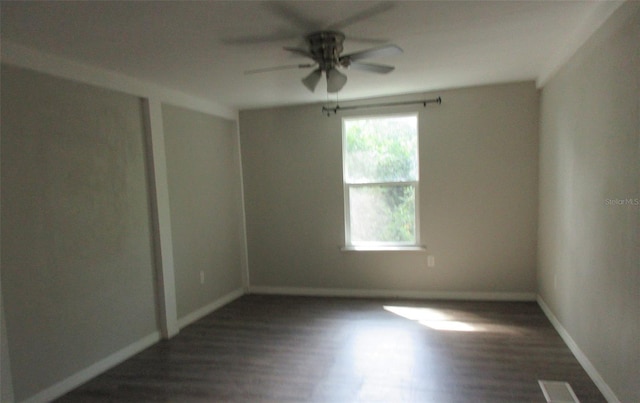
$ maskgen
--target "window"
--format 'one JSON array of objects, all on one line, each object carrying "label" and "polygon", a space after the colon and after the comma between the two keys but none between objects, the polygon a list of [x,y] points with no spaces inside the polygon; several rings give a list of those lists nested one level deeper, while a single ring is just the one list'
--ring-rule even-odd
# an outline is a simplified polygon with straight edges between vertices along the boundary
[{"label": "window", "polygon": [[417,246],[419,242],[418,209],[419,164],[417,115],[412,115],[343,118],[343,171],[344,179],[346,248],[373,248]]}]

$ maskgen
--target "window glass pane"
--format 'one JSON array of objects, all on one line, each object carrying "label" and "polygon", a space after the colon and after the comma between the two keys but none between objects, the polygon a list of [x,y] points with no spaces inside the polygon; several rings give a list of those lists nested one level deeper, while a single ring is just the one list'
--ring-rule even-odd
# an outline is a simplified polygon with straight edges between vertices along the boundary
[{"label": "window glass pane", "polygon": [[349,186],[350,217],[351,244],[366,243],[415,243],[415,187],[411,185],[402,186],[377,185],[373,186]]},{"label": "window glass pane", "polygon": [[348,119],[344,120],[345,140],[345,182],[350,183],[393,182],[418,181],[418,149],[417,120],[416,116]]}]

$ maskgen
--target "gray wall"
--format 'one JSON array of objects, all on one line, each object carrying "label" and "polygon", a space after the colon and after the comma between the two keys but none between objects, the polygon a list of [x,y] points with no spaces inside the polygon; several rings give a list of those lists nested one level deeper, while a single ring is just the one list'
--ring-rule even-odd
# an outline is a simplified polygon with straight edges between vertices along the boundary
[{"label": "gray wall", "polygon": [[114,352],[157,331],[153,281],[152,243],[141,102],[138,98],[7,66],[2,66],[2,142],[1,147],[2,201],[2,289],[15,396],[18,402],[94,363]]},{"label": "gray wall", "polygon": [[[169,105],[162,105],[167,163],[178,317],[182,318],[223,296],[242,287],[242,258],[243,248],[241,178],[236,122],[213,116]],[[201,284],[201,271],[205,282]]]},{"label": "gray wall", "polygon": [[538,290],[541,297],[616,395],[623,402],[640,402],[640,344],[638,340],[640,333],[640,171],[640,3],[628,2],[613,15],[544,88],[542,94],[541,133],[539,256]]},{"label": "gray wall", "polygon": [[[535,293],[538,153],[538,94],[533,82],[526,82],[438,92],[444,100],[441,106],[364,110],[361,114],[415,111],[419,112],[421,241],[435,257],[436,268],[427,269],[427,254],[422,252],[340,252],[339,247],[344,244],[344,210],[342,176],[341,117],[348,113],[327,117],[320,112],[320,105],[290,107],[240,112],[240,121],[251,287],[318,288],[460,293]],[[417,96],[372,100],[383,102],[422,98]]]},{"label": "gray wall", "polygon": [[9,350],[6,331],[4,308],[1,295],[0,296],[0,359],[0,401],[9,403],[14,401],[13,386],[10,363]]}]

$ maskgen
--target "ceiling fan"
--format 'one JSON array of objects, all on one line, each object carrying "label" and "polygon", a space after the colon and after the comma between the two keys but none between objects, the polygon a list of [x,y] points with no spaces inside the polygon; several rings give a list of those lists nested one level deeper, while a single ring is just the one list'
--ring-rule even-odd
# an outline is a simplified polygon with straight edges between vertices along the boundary
[{"label": "ceiling fan", "polygon": [[347,82],[347,76],[339,70],[351,68],[379,74],[385,74],[395,70],[394,66],[361,62],[364,59],[395,55],[404,52],[399,46],[391,44],[343,55],[343,44],[345,37],[343,32],[327,30],[314,32],[305,36],[308,49],[292,47],[284,47],[284,50],[312,59],[312,63],[280,66],[246,71],[245,74],[249,74],[293,68],[316,68],[302,80],[303,85],[313,93],[323,74],[327,77],[327,92],[332,93],[339,92]]}]

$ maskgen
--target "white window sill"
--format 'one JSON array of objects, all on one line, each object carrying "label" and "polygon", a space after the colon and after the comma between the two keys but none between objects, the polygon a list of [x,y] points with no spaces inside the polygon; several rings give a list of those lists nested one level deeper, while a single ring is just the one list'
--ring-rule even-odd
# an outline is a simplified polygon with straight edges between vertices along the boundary
[{"label": "white window sill", "polygon": [[379,246],[375,245],[367,246],[355,246],[352,245],[348,246],[343,246],[339,248],[343,252],[360,252],[364,251],[391,252],[415,251],[420,252],[426,252],[427,250],[425,246],[418,245],[396,246]]}]

